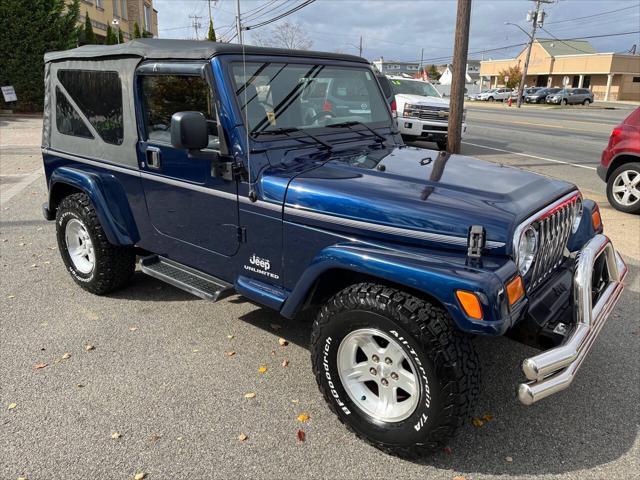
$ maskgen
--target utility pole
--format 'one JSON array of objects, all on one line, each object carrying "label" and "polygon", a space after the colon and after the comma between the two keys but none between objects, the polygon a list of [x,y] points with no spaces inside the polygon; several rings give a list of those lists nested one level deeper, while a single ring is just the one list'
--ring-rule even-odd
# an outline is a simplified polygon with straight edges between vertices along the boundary
[{"label": "utility pole", "polygon": [[534,42],[536,33],[538,26],[541,26],[544,18],[544,12],[540,13],[541,5],[547,3],[552,3],[554,0],[532,0],[536,2],[536,7],[535,12],[529,12],[527,20],[529,20],[529,16],[532,24],[531,34],[529,34],[529,41],[523,70],[518,90],[517,107],[520,109],[522,102],[523,91],[529,64],[533,42]]},{"label": "utility pole", "polygon": [[203,18],[200,16],[195,15],[191,16],[190,14],[189,19],[190,17],[193,21],[193,26],[195,30],[196,40],[199,40],[198,30],[201,26],[200,22],[199,24],[199,19]]},{"label": "utility pole", "polygon": [[236,0],[236,8],[237,12],[236,19],[236,23],[237,35],[239,44],[243,44],[242,30],[241,19],[240,0]]},{"label": "utility pole", "polygon": [[420,63],[419,67],[421,79],[425,80],[424,79],[423,64],[423,60],[424,48],[422,48],[421,51]]},{"label": "utility pole", "polygon": [[363,47],[363,38],[361,34],[360,38],[359,49],[359,56],[362,57]]},{"label": "utility pole", "polygon": [[211,4],[211,0],[208,0],[208,7],[209,15],[210,25],[212,22],[212,13]]},{"label": "utility pole", "polygon": [[448,123],[448,136],[447,151],[452,154],[460,152],[464,97],[469,34],[471,4],[471,0],[458,0],[457,5],[457,14],[454,47],[453,70],[450,101],[450,109]]}]

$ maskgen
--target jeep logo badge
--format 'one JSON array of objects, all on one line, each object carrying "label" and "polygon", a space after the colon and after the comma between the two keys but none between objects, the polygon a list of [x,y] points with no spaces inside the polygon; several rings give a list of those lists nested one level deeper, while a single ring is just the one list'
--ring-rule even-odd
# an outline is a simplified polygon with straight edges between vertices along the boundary
[{"label": "jeep logo badge", "polygon": [[259,257],[258,257],[254,254],[249,260],[250,263],[262,269],[267,271],[270,270],[270,261],[267,259],[263,259]]}]

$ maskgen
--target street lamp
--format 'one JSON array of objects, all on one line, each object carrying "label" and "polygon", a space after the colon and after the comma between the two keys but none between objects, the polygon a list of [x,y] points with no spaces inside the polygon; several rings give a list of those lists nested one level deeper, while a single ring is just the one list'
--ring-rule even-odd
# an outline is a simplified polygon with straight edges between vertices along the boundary
[{"label": "street lamp", "polygon": [[520,29],[526,35],[531,39],[531,35],[525,30],[520,26],[514,23],[508,22],[504,22],[505,25],[511,25],[516,27]]},{"label": "street lamp", "polygon": [[119,26],[119,22],[117,19],[113,19],[111,23],[117,30],[116,36],[117,40],[118,45],[119,44],[120,32]]}]

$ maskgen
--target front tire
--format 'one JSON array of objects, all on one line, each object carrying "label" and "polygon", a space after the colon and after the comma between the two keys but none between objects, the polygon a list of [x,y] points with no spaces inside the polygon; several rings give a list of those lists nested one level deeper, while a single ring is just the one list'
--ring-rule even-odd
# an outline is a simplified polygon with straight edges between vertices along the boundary
[{"label": "front tire", "polygon": [[561,105],[564,106],[568,105],[568,100],[566,99],[562,99],[561,101]]},{"label": "front tire", "polygon": [[607,185],[607,196],[610,204],[617,210],[627,213],[640,213],[640,162],[630,162],[622,165],[614,170],[608,178]]},{"label": "front tire", "polygon": [[313,370],[321,392],[332,410],[351,431],[382,451],[406,458],[419,458],[443,446],[468,417],[479,391],[479,361],[469,337],[457,330],[444,309],[404,292],[377,284],[363,283],[351,286],[339,292],[324,305],[314,323],[311,344]]},{"label": "front tire", "polygon": [[133,275],[135,268],[135,253],[133,247],[115,246],[109,243],[89,197],[82,192],[65,197],[59,204],[56,214],[56,228],[58,247],[65,265],[75,282],[85,290],[98,295],[103,295],[123,286]]}]

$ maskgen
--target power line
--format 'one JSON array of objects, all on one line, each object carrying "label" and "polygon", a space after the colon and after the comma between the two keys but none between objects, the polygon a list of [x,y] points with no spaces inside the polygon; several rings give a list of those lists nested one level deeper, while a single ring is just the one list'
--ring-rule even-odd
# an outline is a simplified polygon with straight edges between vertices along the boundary
[{"label": "power line", "polygon": [[242,29],[247,30],[258,28],[274,22],[300,10],[301,9],[315,2],[315,0],[305,0],[305,1],[293,8],[277,16],[270,19],[257,24],[247,26]]},{"label": "power line", "polygon": [[548,25],[552,24],[556,24],[570,22],[574,22],[575,20],[579,20],[583,19],[596,17],[605,15],[630,9],[634,8],[635,9],[639,8],[638,4],[631,6],[618,9],[599,13],[585,16],[581,17],[577,17],[570,19],[561,20],[552,22],[547,22]]},{"label": "power line", "polygon": [[560,39],[544,28],[540,26],[540,29],[549,35],[555,40],[560,42],[571,48],[580,52],[588,54],[592,54],[594,52],[590,51],[586,51],[579,48],[566,42],[566,41]]}]

